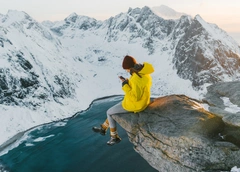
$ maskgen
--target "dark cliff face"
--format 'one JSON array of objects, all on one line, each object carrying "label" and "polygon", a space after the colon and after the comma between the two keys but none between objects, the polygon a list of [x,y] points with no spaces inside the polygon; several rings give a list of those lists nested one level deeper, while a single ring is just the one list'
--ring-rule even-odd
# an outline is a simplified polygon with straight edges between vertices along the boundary
[{"label": "dark cliff face", "polygon": [[8,53],[8,61],[14,68],[16,70],[25,74],[25,77],[15,77],[12,73],[12,69],[10,68],[0,68],[0,104],[11,105],[23,105],[28,106],[28,105],[31,101],[26,100],[29,96],[33,94],[36,89],[40,86],[39,84],[38,75],[32,70],[33,66],[32,65],[29,61],[24,58],[24,53],[20,52],[14,56],[9,55]]},{"label": "dark cliff face", "polygon": [[113,115],[113,118],[126,130],[130,140],[133,144],[136,151],[144,158],[148,161],[150,165],[160,171],[176,171],[181,172],[204,171],[212,171],[216,170],[229,171],[234,166],[240,166],[240,128],[235,128],[234,130],[239,132],[230,135],[234,140],[223,140],[219,135],[220,132],[228,135],[232,129],[228,129],[220,117],[205,110],[197,101],[182,95],[172,95],[155,99],[145,111],[135,114],[131,113],[125,114],[119,114]]},{"label": "dark cliff face", "polygon": [[177,70],[178,75],[183,78],[191,80],[194,87],[202,86],[205,83],[216,83],[224,80],[224,74],[230,78],[234,78],[236,74],[240,72],[240,57],[237,52],[233,52],[233,50],[221,41],[216,39],[210,32],[200,21],[199,17],[196,17],[186,31],[185,35],[180,39],[177,45],[173,62]]},{"label": "dark cliff face", "polygon": [[192,19],[188,16],[182,16],[176,24],[176,25],[173,31],[172,39],[175,40],[179,39],[179,37],[183,36],[187,31],[188,30],[190,25],[192,21]]}]

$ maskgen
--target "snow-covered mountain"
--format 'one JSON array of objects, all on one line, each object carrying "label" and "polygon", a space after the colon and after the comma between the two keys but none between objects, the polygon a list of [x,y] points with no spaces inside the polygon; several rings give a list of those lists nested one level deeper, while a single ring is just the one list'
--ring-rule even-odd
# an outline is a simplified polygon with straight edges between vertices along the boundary
[{"label": "snow-covered mountain", "polygon": [[177,12],[173,9],[168,7],[169,6],[162,5],[160,6],[156,6],[151,8],[154,13],[163,18],[168,20],[169,19],[179,19],[181,16],[186,15],[187,15],[187,14],[179,12]]},{"label": "snow-covered mountain", "polygon": [[[107,45],[112,42],[123,43],[128,42],[127,46],[131,46],[132,44],[140,46],[139,49],[143,48],[148,50],[148,55],[155,56],[153,55],[168,53],[167,57],[172,58],[173,63],[178,75],[184,79],[190,80],[195,88],[199,88],[206,83],[215,83],[221,81],[227,81],[238,78],[240,73],[239,62],[239,46],[227,33],[216,26],[216,25],[207,23],[198,15],[193,19],[189,16],[183,16],[177,20],[166,20],[158,16],[148,7],[141,8],[129,9],[127,13],[122,13],[105,21],[102,23],[92,19],[74,14],[70,15],[64,22],[60,22],[50,29],[58,35],[62,35],[62,43],[66,41],[65,37],[74,37],[74,41],[69,40],[68,43],[72,42],[76,45],[75,40],[83,41],[82,37],[90,38],[86,35],[93,33],[94,39],[105,37],[103,41],[107,41]],[[77,47],[78,47],[85,43],[80,43]],[[65,47],[73,47],[69,45],[65,45]],[[77,35],[81,35],[80,40]],[[70,32],[75,28],[74,32]]]},{"label": "snow-covered mountain", "polygon": [[183,78],[188,79],[192,81],[194,87],[198,87],[205,83],[215,83],[223,81],[230,81],[234,80],[239,79],[240,69],[240,62],[239,47],[235,40],[232,39],[226,32],[222,30],[216,25],[207,23],[198,15],[188,24],[188,28],[183,36],[179,40],[175,50],[175,54],[173,60],[179,76]]},{"label": "snow-covered mountain", "polygon": [[185,94],[192,97],[198,97],[205,84],[209,84],[227,80],[233,80],[239,78],[239,60],[240,48],[236,42],[222,30],[215,25],[207,23],[200,16],[192,17],[185,15],[175,20],[166,20],[158,16],[148,7],[130,9],[126,12],[119,14],[104,21],[100,21],[86,16],[81,16],[73,13],[61,22],[47,22],[39,23],[24,12],[10,11],[5,15],[0,16],[0,119],[0,136],[0,144],[4,141],[18,132],[40,124],[68,117],[81,110],[86,109],[93,99],[114,94],[122,94],[121,85],[118,75],[128,76],[121,67],[123,57],[128,54],[134,56],[140,62],[148,61],[154,65],[153,83],[152,92],[154,97],[169,94]]}]

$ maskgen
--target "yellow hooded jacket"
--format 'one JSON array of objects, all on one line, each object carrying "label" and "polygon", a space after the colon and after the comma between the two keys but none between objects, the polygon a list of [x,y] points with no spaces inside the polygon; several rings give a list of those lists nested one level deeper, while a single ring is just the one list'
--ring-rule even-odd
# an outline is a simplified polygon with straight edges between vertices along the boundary
[{"label": "yellow hooded jacket", "polygon": [[154,72],[154,69],[152,65],[146,62],[143,63],[144,67],[137,73],[143,78],[141,78],[135,73],[133,73],[129,79],[128,84],[124,84],[122,88],[125,94],[124,98],[122,102],[122,106],[125,110],[130,111],[135,113],[143,110],[149,105],[150,101],[151,90],[152,80],[150,74]]}]

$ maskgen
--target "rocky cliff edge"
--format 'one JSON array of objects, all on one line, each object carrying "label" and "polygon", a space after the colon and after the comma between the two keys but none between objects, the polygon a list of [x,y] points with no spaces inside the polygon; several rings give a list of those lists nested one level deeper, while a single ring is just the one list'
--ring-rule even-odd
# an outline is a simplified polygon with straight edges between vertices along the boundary
[{"label": "rocky cliff edge", "polygon": [[221,116],[217,115],[206,110],[202,107],[200,101],[192,99],[184,95],[171,95],[169,96],[161,97],[154,99],[147,109],[139,113],[117,114],[113,115],[113,117],[127,132],[130,141],[133,143],[135,151],[139,153],[144,159],[148,161],[150,165],[160,171],[182,172],[199,171],[229,171],[234,166],[240,166],[240,128],[232,125],[229,125],[223,121]]}]

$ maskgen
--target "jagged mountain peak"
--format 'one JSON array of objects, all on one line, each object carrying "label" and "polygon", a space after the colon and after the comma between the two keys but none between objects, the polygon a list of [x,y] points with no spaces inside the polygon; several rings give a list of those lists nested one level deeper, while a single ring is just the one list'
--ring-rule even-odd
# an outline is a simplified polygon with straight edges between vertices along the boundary
[{"label": "jagged mountain peak", "polygon": [[[107,28],[108,30],[106,39],[110,42],[113,41],[122,40],[126,40],[126,39],[130,42],[134,42],[139,38],[143,39],[142,46],[148,49],[150,54],[154,52],[153,44],[155,43],[155,40],[163,40],[166,36],[170,34],[175,25],[175,21],[171,20],[165,20],[162,18],[158,16],[147,6],[146,6],[142,8],[128,8],[130,9],[126,12],[128,13],[121,13],[105,21],[102,28]],[[125,36],[129,34],[130,32],[131,36]]]},{"label": "jagged mountain peak", "polygon": [[75,12],[71,13],[67,18],[71,18],[72,17],[77,16],[79,15]]},{"label": "jagged mountain peak", "polygon": [[208,36],[215,40],[217,40],[221,41],[221,44],[225,44],[224,45],[233,49],[236,51],[236,46],[237,42],[230,36],[227,33],[227,32],[218,27],[216,24],[214,24],[210,23],[206,22],[199,14],[195,16],[193,22],[198,23],[201,28],[205,30],[202,34],[208,34]]},{"label": "jagged mountain peak", "polygon": [[154,14],[150,7],[146,6],[142,7],[144,8],[136,8],[132,10],[135,12],[141,12],[142,14],[149,15],[154,15]]},{"label": "jagged mountain peak", "polygon": [[77,13],[72,13],[66,18],[62,21],[56,22],[53,24],[45,23],[44,25],[51,28],[52,31],[54,31],[54,33],[62,37],[64,30],[72,29],[83,30],[87,30],[96,26],[102,23],[102,22],[90,17],[76,14]]},{"label": "jagged mountain peak", "polygon": [[155,15],[151,9],[150,7],[146,6],[142,7],[144,8],[138,8],[140,7],[134,8],[129,8],[128,12],[127,13],[131,16],[140,16],[138,15],[142,16],[145,15],[143,16],[148,16]]},{"label": "jagged mountain peak", "polygon": [[64,19],[64,21],[67,21],[75,23],[77,19],[79,16],[79,15],[74,12],[75,13],[70,14],[69,16]]},{"label": "jagged mountain peak", "polygon": [[8,23],[23,21],[27,20],[28,21],[32,21],[36,22],[33,18],[29,16],[26,12],[22,11],[12,10],[8,10],[7,14],[5,15],[4,16],[2,22],[10,22]]},{"label": "jagged mountain peak", "polygon": [[[26,39],[32,39],[37,41],[37,38],[32,37],[33,33],[33,32],[38,33],[38,38],[41,39],[43,35],[43,37],[49,40],[51,40],[53,39],[52,35],[49,30],[44,27],[25,12],[21,11],[13,10],[9,10],[7,14],[2,17],[0,21],[1,25],[4,29],[2,30],[4,34],[9,33],[9,38],[8,38],[12,43],[17,42],[21,42],[21,38],[17,39],[16,39],[19,35],[20,37],[22,33],[25,35]],[[16,36],[16,34],[19,34],[20,32],[21,34]],[[12,30],[10,32],[10,28],[14,30]]]},{"label": "jagged mountain peak", "polygon": [[144,6],[142,9],[143,12],[152,12],[151,8],[147,6]]},{"label": "jagged mountain peak", "polygon": [[76,23],[84,21],[88,21],[89,19],[90,22],[94,21],[98,21],[94,18],[82,15],[78,15],[78,14],[74,12],[73,14],[72,12],[69,16],[64,19],[65,22],[69,22]]},{"label": "jagged mountain peak", "polygon": [[187,14],[175,11],[175,10],[165,5],[160,5],[162,6],[156,6],[151,8],[154,13],[159,16],[165,19],[178,19],[183,15],[187,15]]},{"label": "jagged mountain peak", "polygon": [[203,26],[201,27],[205,27],[207,29],[208,28],[209,30],[209,23],[208,23],[198,14],[194,17],[193,21],[195,21],[199,23],[201,25]]}]

